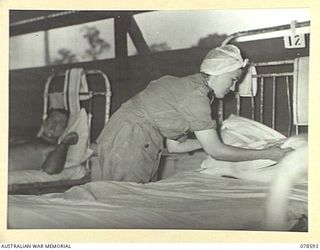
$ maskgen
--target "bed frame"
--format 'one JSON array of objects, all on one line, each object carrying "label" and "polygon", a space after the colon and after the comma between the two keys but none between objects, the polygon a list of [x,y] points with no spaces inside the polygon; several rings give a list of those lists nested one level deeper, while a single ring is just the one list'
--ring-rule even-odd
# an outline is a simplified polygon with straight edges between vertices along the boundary
[{"label": "bed frame", "polygon": [[[276,129],[276,113],[277,109],[276,100],[276,86],[279,79],[284,78],[286,88],[285,95],[287,106],[287,110],[288,122],[286,134],[288,137],[292,135],[292,128],[293,124],[292,113],[292,93],[293,77],[294,73],[292,70],[291,72],[271,73],[262,73],[251,76],[257,79],[257,96],[252,95],[249,97],[244,97],[240,96],[239,92],[234,92],[236,103],[236,107],[235,112],[237,115],[241,115],[242,107],[242,101],[245,99],[250,99],[250,106],[251,112],[250,119],[258,121],[261,123],[266,124],[264,116],[265,108],[265,86],[271,84],[272,88],[272,101],[271,105],[272,109],[271,114],[271,128]],[[251,64],[259,70],[264,67],[283,65],[293,65],[294,60],[285,60],[281,61],[261,62]],[[221,124],[225,118],[224,105],[224,100],[220,98],[218,109],[218,116],[219,124]],[[294,125],[296,129],[296,134],[300,133],[299,132],[299,125]]]},{"label": "bed frame", "polygon": [[[74,180],[63,180],[44,182],[40,182],[21,184],[12,184],[8,186],[8,194],[33,194],[38,195],[47,193],[58,192],[63,192],[73,186],[78,185],[84,184],[91,181],[91,173],[92,163],[89,158],[84,164],[86,168],[86,174],[83,178]],[[105,101],[104,126],[108,121],[110,116],[111,96],[111,89],[110,82],[106,74],[99,70],[86,70],[85,73],[86,77],[96,75],[102,77],[103,81],[104,89],[100,91],[96,91],[90,90],[90,85],[96,83],[88,81],[89,88],[89,92],[80,92],[79,95],[88,97],[86,109],[88,116],[88,123],[90,131],[92,132],[92,125],[94,106],[94,99],[99,96],[105,97]],[[45,85],[43,96],[43,112],[42,119],[43,121],[47,118],[49,106],[49,101],[50,89],[54,83],[54,79],[58,77],[64,78],[66,72],[62,72],[56,73],[56,72],[50,75]],[[90,147],[91,143],[91,134],[89,132],[88,147]]]},{"label": "bed frame", "polygon": [[[258,94],[255,96],[251,93],[250,101],[251,103],[251,119],[266,124],[264,117],[265,97],[265,91],[266,85],[272,85],[272,94],[271,127],[276,130],[276,113],[277,109],[276,100],[276,88],[277,84],[285,84],[286,88],[285,92],[287,103],[287,110],[288,122],[286,134],[288,137],[292,135],[292,127],[294,126],[296,135],[300,133],[299,127],[302,125],[298,124],[293,124],[293,90],[293,79],[295,72],[294,64],[294,60],[282,60],[278,61],[258,62],[250,63],[256,68],[258,73],[252,76],[252,77],[257,79]],[[260,29],[238,32],[230,35],[223,41],[222,45],[225,45],[238,38],[243,37],[291,29],[306,27],[310,27],[310,21],[300,22],[293,21],[290,25],[284,25]],[[218,119],[220,126],[225,118],[224,105],[224,100],[220,98],[218,106]],[[241,97],[236,91],[235,95],[236,103],[236,114],[241,116],[241,105],[243,98],[249,98],[247,97]],[[272,66],[278,68],[285,66],[287,70],[278,72],[268,72],[267,68]]]},{"label": "bed frame", "polygon": [[[257,79],[257,94],[254,96],[252,92],[250,97],[241,97],[239,93],[235,92],[231,102],[225,98],[217,100],[217,105],[213,108],[216,113],[215,117],[218,123],[218,130],[222,125],[223,121],[232,113],[240,116],[246,111],[250,110],[250,114],[246,117],[264,124],[280,132],[288,137],[295,134],[296,135],[300,133],[303,127],[302,133],[307,129],[307,125],[294,124],[293,119],[293,79],[295,74],[294,59],[286,60],[259,62],[251,62],[251,65],[255,67],[258,73],[252,76],[252,77]],[[243,37],[291,29],[293,25],[297,28],[308,27],[310,26],[310,21],[298,23],[295,22],[290,25],[284,25],[260,29],[238,32],[230,35],[223,41],[222,46],[231,43],[238,38]],[[280,131],[277,127],[277,118],[276,114],[278,109],[286,110],[286,131]],[[166,161],[172,161],[174,169],[177,169],[177,163],[181,155],[164,151],[163,155]],[[277,94],[277,87],[281,84],[285,86],[282,90],[283,97],[286,101],[282,102],[281,108],[276,101]],[[271,91],[271,110],[269,116],[265,118],[265,111],[266,105],[265,101],[268,94],[268,97]],[[226,105],[232,106],[232,111],[227,113]],[[277,70],[270,71],[270,67]]]},{"label": "bed frame", "polygon": [[[257,79],[258,87],[258,95],[249,97],[241,97],[239,93],[235,93],[235,113],[241,116],[244,102],[250,102],[251,114],[249,118],[256,120],[273,128],[276,129],[276,114],[278,106],[276,102],[276,86],[279,84],[285,84],[286,88],[285,93],[288,123],[287,127],[286,136],[292,135],[292,127],[295,126],[295,133],[299,134],[299,125],[293,124],[292,103],[292,93],[293,77],[294,73],[293,60],[284,60],[280,61],[256,62],[252,63],[257,69],[258,74],[252,76]],[[83,179],[79,180],[59,181],[43,183],[19,184],[9,186],[9,194],[41,194],[51,192],[61,192],[75,185],[87,183],[91,180],[91,172],[90,160],[85,163],[88,170],[87,174]],[[109,80],[105,74],[98,70],[88,70],[85,74],[100,74],[105,78],[106,86],[104,91],[90,91],[87,93],[80,93],[80,95],[85,95],[90,97],[88,112],[89,116],[88,121],[91,127],[93,103],[93,99],[97,96],[103,96],[106,98],[105,117],[105,124],[108,120],[110,115],[110,103],[111,93]],[[242,37],[290,29],[293,25],[283,25],[274,27],[239,32],[229,35],[222,44],[227,44],[237,38]],[[266,96],[265,89],[271,86],[272,91],[271,118],[271,125],[269,120],[264,117],[265,103]],[[50,85],[53,79],[57,76],[63,76],[65,73],[55,73],[49,77],[45,87],[44,96],[44,102],[43,119],[47,117],[48,99],[48,94]],[[226,103],[225,100],[219,100],[218,104],[217,119],[220,126],[226,117],[225,107]],[[268,67],[282,67],[282,65],[291,69],[284,72],[268,72]],[[174,162],[178,160],[179,154],[169,154],[164,151],[163,154],[164,158],[168,158]],[[310,22],[294,23],[297,28],[310,26]]]}]

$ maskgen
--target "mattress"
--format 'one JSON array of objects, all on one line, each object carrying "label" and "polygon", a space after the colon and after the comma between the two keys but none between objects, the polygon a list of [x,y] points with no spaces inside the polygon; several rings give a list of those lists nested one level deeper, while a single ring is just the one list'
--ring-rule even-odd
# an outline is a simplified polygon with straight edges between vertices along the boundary
[{"label": "mattress", "polygon": [[[213,176],[194,171],[185,171],[177,174],[161,181],[147,184],[141,184],[128,182],[102,181],[89,183],[80,186],[76,186],[63,193],[48,194],[39,196],[31,195],[8,195],[8,228],[13,229],[208,229],[231,230],[262,230],[261,226],[264,216],[264,206],[268,189],[268,185],[251,181]],[[288,231],[303,215],[307,215],[307,185],[299,185],[294,188],[290,198],[287,227]]]},{"label": "mattress", "polygon": [[50,175],[43,171],[37,170],[29,170],[13,171],[9,171],[8,183],[9,185],[16,184],[22,184],[40,182],[49,182],[61,180],[71,180],[80,179],[84,177],[86,173],[86,168],[81,165],[77,165],[79,166],[68,167],[70,168],[65,168],[62,172],[58,174]]},{"label": "mattress", "polygon": [[[242,178],[243,174],[239,176],[230,175],[226,177],[226,171],[230,166],[225,167],[217,175],[215,163],[210,169],[211,164],[205,170],[199,159],[205,159],[202,155],[196,159],[191,155],[186,156],[181,155],[183,170],[181,170],[178,155],[174,161],[175,171],[171,171],[166,178],[156,182],[145,184],[115,181],[96,181],[73,187],[63,193],[56,193],[41,195],[8,195],[8,228],[13,229],[200,229],[223,230],[263,230],[263,224],[265,213],[265,205],[270,183],[266,182],[257,182],[256,179]],[[286,138],[283,135],[261,124],[241,117],[231,116],[224,124],[222,131],[222,136],[226,143],[243,146],[263,143]],[[295,185],[290,195],[287,216],[286,230],[292,229],[301,219],[308,216],[307,181]],[[251,170],[260,169],[261,162],[254,161],[245,163],[250,165],[241,167],[246,173]]]},{"label": "mattress", "polygon": [[80,166],[75,166],[64,169],[60,174],[50,175],[43,171],[35,170],[9,171],[8,182],[8,194],[40,194],[58,192],[62,192],[66,190],[75,185],[78,185],[86,183],[90,181],[90,172],[84,165],[78,165]]}]

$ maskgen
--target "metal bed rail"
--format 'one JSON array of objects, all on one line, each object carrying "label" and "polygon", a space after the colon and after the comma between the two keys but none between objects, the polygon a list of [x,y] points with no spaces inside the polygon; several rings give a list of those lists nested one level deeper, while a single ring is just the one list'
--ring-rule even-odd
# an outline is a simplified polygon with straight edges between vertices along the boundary
[{"label": "metal bed rail", "polygon": [[[246,36],[256,35],[266,33],[268,33],[280,31],[291,29],[293,27],[289,24],[287,25],[283,25],[270,27],[259,29],[250,30],[246,31],[237,32],[230,35],[223,41],[222,45],[225,45],[229,43],[236,38]],[[310,21],[307,21],[303,22],[294,22],[294,24],[295,28],[299,28],[306,27],[310,26]]]},{"label": "metal bed rail", "polygon": [[[260,106],[259,108],[260,112],[259,121],[263,123],[265,93],[264,92],[265,88],[266,80],[270,78],[272,79],[272,120],[271,125],[273,129],[275,129],[276,123],[276,87],[278,83],[278,78],[285,78],[286,90],[286,94],[288,110],[288,117],[289,121],[287,134],[290,136],[292,131],[291,130],[293,122],[292,115],[292,107],[290,87],[293,81],[294,72],[268,73],[264,73],[253,75],[252,77],[257,79],[257,84],[259,85],[260,97]],[[286,30],[306,27],[310,26],[310,21],[300,22],[293,21],[291,24],[277,26],[245,31],[237,32],[230,35],[223,41],[222,45],[226,45],[236,38],[269,33]],[[253,66],[258,67],[273,66],[293,64],[295,62],[292,60],[283,60],[279,61],[262,62],[254,63],[253,62]],[[218,120],[219,124],[222,124],[224,117],[224,101],[221,99],[218,104]],[[235,93],[236,103],[236,111],[237,115],[240,115],[241,107],[241,99],[239,93]],[[252,92],[251,99],[251,118],[255,120],[255,98]],[[299,132],[299,125],[295,125],[297,135]]]},{"label": "metal bed rail", "polygon": [[[111,95],[112,97],[111,87],[110,82],[106,74],[100,70],[86,70],[85,73],[87,75],[100,75],[104,78],[106,91],[98,91],[80,92],[79,95],[85,96],[89,97],[90,100],[96,96],[104,96],[106,97],[105,116],[105,124],[107,123],[110,117]],[[43,115],[42,119],[45,120],[47,116],[49,99],[49,88],[53,78],[58,77],[65,76],[65,72],[62,72],[58,73],[53,73],[48,79],[45,85],[45,87],[43,97],[44,101],[43,110]]]},{"label": "metal bed rail", "polygon": [[[109,79],[105,73],[100,70],[94,70],[85,70],[85,76],[92,75],[100,75],[103,77],[105,85],[105,91],[97,91],[79,92],[79,96],[83,96],[88,97],[89,102],[88,105],[88,121],[89,132],[92,128],[93,99],[97,96],[105,96],[106,100],[105,107],[105,115],[104,124],[106,124],[110,117],[111,98],[112,94],[111,89],[111,85]],[[55,77],[64,77],[67,72],[61,72],[57,73],[53,73],[48,79],[45,85],[43,96],[43,102],[44,100],[43,109],[43,113],[42,118],[43,122],[47,117],[48,115],[49,99],[50,94],[49,91],[50,85]],[[88,148],[90,147],[91,139],[90,132],[87,144]],[[88,159],[86,162],[86,167],[90,172],[90,164]],[[64,94],[62,91],[62,95]]]},{"label": "metal bed rail", "polygon": [[[259,122],[264,123],[264,119],[265,101],[266,97],[265,92],[266,79],[271,79],[272,88],[271,99],[271,118],[271,128],[276,129],[276,88],[280,78],[285,78],[286,90],[286,97],[288,113],[288,124],[287,135],[290,136],[292,132],[291,129],[293,124],[292,117],[291,86],[293,82],[293,72],[282,72],[280,73],[264,73],[252,75],[252,78],[257,78],[257,88],[260,94],[255,96],[251,87],[251,96],[249,97],[251,102],[251,119],[256,121],[256,99],[259,95],[259,100],[260,104],[258,108],[259,112],[258,111],[259,117],[257,118]],[[294,60],[284,60],[282,61],[275,61],[269,62],[253,63],[252,65],[258,69],[262,67],[268,66],[289,65],[294,63]],[[219,102],[218,111],[219,123],[221,124],[224,119],[224,100],[220,98]],[[241,104],[242,98],[249,98],[247,97],[241,97],[239,93],[235,91],[236,105],[236,114],[239,115],[241,114]]]}]

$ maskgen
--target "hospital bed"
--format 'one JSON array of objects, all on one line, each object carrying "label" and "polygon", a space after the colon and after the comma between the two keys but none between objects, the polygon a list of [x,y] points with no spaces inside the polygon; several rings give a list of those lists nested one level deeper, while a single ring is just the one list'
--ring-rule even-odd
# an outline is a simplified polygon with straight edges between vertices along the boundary
[{"label": "hospital bed", "polygon": [[[49,109],[58,108],[69,110],[70,116],[69,121],[65,133],[75,131],[80,135],[79,142],[68,151],[67,160],[65,168],[60,174],[50,175],[40,170],[32,170],[10,171],[8,181],[8,194],[40,194],[56,192],[62,192],[73,186],[83,184],[91,181],[92,155],[91,145],[104,125],[108,120],[110,116],[111,88],[109,80],[106,74],[99,70],[85,70],[81,68],[72,68],[62,72],[55,72],[49,76],[44,88],[43,95],[43,112],[42,119],[43,121],[47,118]],[[38,136],[42,134],[42,128],[39,129]],[[97,112],[97,106],[102,112]],[[78,160],[71,158],[80,158]]]},{"label": "hospital bed", "polygon": [[[208,157],[202,152],[196,152],[192,155],[185,154],[175,155],[164,155],[163,162],[164,176],[157,182],[146,184],[128,182],[106,181],[96,181],[73,187],[62,193],[55,193],[38,196],[34,195],[8,195],[8,228],[13,229],[200,229],[223,230],[264,230],[263,225],[266,199],[270,184],[242,178],[247,173],[264,171],[270,162],[258,162],[259,166],[254,162],[238,166],[241,173],[234,173],[228,164],[222,165],[218,170],[207,167],[203,164]],[[221,136],[225,143],[244,146],[265,146],[276,141],[284,139],[292,134],[292,127],[296,127],[296,133],[299,133],[299,126],[306,126],[307,120],[301,122],[302,117],[298,117],[301,102],[298,90],[297,84],[302,84],[297,80],[301,58],[295,60],[254,62],[256,73],[252,72],[248,81],[250,87],[218,103],[218,116]],[[308,204],[307,197],[307,181],[303,180],[293,187],[290,195],[288,212],[287,231],[307,231]],[[277,109],[286,109],[287,131],[277,131]],[[284,104],[280,106],[277,99],[279,89],[285,92]],[[265,104],[266,95],[271,93],[271,104]],[[241,115],[250,109],[250,115],[246,118]],[[255,33],[265,33],[265,28]],[[242,35],[252,34],[251,32],[240,33]],[[285,88],[277,88],[281,83]],[[167,171],[170,166],[173,171]],[[305,105],[302,109],[306,111]]]}]

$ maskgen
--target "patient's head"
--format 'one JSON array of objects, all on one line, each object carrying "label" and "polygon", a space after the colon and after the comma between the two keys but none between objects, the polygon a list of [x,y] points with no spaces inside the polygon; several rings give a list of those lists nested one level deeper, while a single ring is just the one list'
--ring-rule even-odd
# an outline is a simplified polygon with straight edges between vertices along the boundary
[{"label": "patient's head", "polygon": [[43,135],[44,139],[46,139],[50,141],[54,141],[58,139],[63,133],[67,125],[69,115],[68,111],[67,111],[63,109],[52,109],[48,111],[48,116],[46,119],[43,124]]}]

